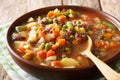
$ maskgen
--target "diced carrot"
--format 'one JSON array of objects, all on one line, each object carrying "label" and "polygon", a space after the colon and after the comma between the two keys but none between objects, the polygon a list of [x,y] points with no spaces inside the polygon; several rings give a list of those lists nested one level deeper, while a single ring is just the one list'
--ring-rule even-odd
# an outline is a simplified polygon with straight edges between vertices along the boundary
[{"label": "diced carrot", "polygon": [[54,11],[49,11],[47,15],[48,18],[54,18],[55,16],[55,15]]},{"label": "diced carrot", "polygon": [[58,39],[58,41],[56,42],[58,42],[60,46],[64,46],[66,42],[66,40],[64,39]]},{"label": "diced carrot", "polygon": [[37,54],[38,58],[45,59],[46,57],[46,52],[44,50],[37,52]]},{"label": "diced carrot", "polygon": [[52,61],[51,64],[51,66],[56,67],[61,67],[62,66],[60,61]]},{"label": "diced carrot", "polygon": [[100,48],[101,44],[98,42],[96,42],[95,45],[97,48]]},{"label": "diced carrot", "polygon": [[41,26],[40,25],[39,30],[43,31],[41,30],[44,30],[44,28],[45,27]]},{"label": "diced carrot", "polygon": [[53,45],[52,46],[52,50],[55,50],[59,47],[57,46],[59,45],[55,44]]},{"label": "diced carrot", "polygon": [[47,53],[47,57],[52,56],[56,55],[55,54],[55,51],[51,50],[50,49]]},{"label": "diced carrot", "polygon": [[66,19],[66,16],[64,15],[60,15],[62,16],[57,17],[58,22],[61,23],[65,23]]},{"label": "diced carrot", "polygon": [[73,19],[76,17],[72,14],[69,14],[69,16],[72,20]]},{"label": "diced carrot", "polygon": [[105,33],[105,35],[103,35],[107,38],[111,38],[112,37],[112,33]]},{"label": "diced carrot", "polygon": [[39,38],[43,37],[44,39],[46,35],[45,33],[41,33],[40,35],[39,33]]},{"label": "diced carrot", "polygon": [[98,28],[96,26],[92,26],[92,30],[96,30]]},{"label": "diced carrot", "polygon": [[59,27],[56,27],[54,31],[55,32],[53,32],[55,37],[59,35],[60,29]]},{"label": "diced carrot", "polygon": [[117,46],[117,43],[113,41],[111,42],[110,43],[110,47],[112,48]]},{"label": "diced carrot", "polygon": [[19,46],[21,47],[17,48],[17,51],[20,52],[20,56],[21,55],[25,54],[25,50],[26,50],[23,46]]},{"label": "diced carrot", "polygon": [[102,30],[103,29],[104,29],[108,28],[104,25],[101,25]]}]

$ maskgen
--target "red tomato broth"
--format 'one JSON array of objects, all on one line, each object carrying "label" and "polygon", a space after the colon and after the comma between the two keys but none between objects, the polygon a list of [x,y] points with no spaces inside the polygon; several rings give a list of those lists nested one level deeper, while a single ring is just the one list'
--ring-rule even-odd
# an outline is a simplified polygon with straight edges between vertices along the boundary
[{"label": "red tomato broth", "polygon": [[[108,57],[112,56],[113,54],[114,53],[118,51],[120,47],[120,31],[112,24],[97,15],[93,13],[79,12],[77,12],[71,9],[65,10],[60,10],[56,9],[51,12],[45,15],[41,15],[37,17],[33,18],[31,18],[23,24],[16,26],[15,30],[13,33],[12,38],[14,42],[13,41],[13,46],[16,51],[20,54],[24,54],[23,53],[19,53],[21,52],[16,50],[19,49],[19,48],[21,44],[26,43],[26,45],[22,46],[27,50],[23,52],[25,52],[24,55],[22,55],[23,58],[41,65],[58,68],[74,68],[91,66],[93,64],[92,63],[88,58],[81,55],[82,51],[86,49],[87,44],[84,46],[82,46],[84,41],[84,43],[87,42],[87,35],[88,35],[92,38],[93,42],[93,47],[92,52],[99,58],[103,60]],[[105,35],[107,33],[111,33],[112,35],[109,34]],[[25,29],[26,27],[27,29],[27,30]],[[42,53],[39,52],[43,51],[42,52]],[[25,27],[20,27],[23,26]],[[80,46],[80,51],[79,49]]]}]

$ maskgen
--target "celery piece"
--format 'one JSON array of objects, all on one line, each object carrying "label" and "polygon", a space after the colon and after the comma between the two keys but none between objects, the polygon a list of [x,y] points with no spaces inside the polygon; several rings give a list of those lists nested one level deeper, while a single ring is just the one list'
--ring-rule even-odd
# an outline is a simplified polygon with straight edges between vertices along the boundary
[{"label": "celery piece", "polygon": [[15,29],[17,32],[24,31],[26,31],[27,27],[28,26],[16,26]]},{"label": "celery piece", "polygon": [[112,29],[116,29],[116,27],[112,24],[108,22],[102,22],[103,25],[107,26],[107,27]]}]

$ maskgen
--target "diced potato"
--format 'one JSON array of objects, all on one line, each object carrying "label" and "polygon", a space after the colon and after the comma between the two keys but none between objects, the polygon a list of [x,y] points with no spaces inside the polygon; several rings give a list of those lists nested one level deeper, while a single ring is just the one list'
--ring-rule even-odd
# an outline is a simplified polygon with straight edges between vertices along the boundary
[{"label": "diced potato", "polygon": [[48,34],[45,36],[45,40],[48,41],[49,41],[55,38],[54,34]]},{"label": "diced potato", "polygon": [[61,60],[61,64],[65,67],[76,66],[78,65],[78,62],[75,60],[71,58],[64,58]]}]

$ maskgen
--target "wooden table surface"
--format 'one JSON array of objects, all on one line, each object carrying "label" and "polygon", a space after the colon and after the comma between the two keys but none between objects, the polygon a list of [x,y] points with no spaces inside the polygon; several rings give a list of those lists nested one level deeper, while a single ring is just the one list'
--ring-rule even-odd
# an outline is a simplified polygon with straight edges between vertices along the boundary
[{"label": "wooden table surface", "polygon": [[[24,14],[30,11],[40,8],[48,6],[61,5],[73,5],[86,6],[97,9],[98,10],[100,10],[108,13],[120,20],[120,2],[119,2],[120,0],[0,0],[0,24],[4,24],[8,22],[14,21],[17,18],[23,14]],[[0,80],[11,80],[9,76],[8,74],[7,76],[7,74],[3,68],[1,64],[0,67]]]}]

